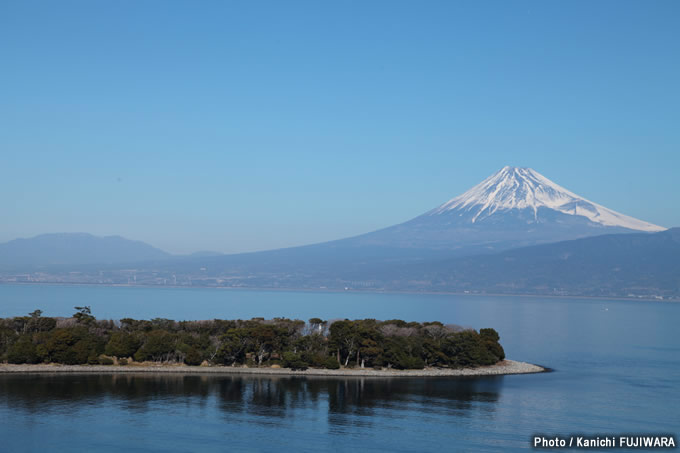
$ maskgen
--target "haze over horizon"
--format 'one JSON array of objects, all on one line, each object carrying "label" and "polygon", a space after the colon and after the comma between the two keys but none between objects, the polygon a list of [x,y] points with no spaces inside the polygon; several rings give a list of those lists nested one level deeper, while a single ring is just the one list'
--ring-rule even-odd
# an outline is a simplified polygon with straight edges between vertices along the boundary
[{"label": "haze over horizon", "polygon": [[[529,167],[516,167],[506,166],[467,191],[405,223],[389,226],[357,236],[335,238],[332,242],[354,240],[362,242],[362,238],[371,237],[365,245],[376,245],[385,240],[375,238],[390,230],[396,230],[401,239],[386,235],[387,245],[399,247],[399,241],[409,249],[424,239],[426,247],[459,249],[462,244],[471,245],[475,240],[469,236],[474,229],[481,234],[482,243],[492,241],[500,245],[498,233],[506,236],[519,226],[519,236],[524,242],[514,243],[515,247],[528,244],[572,239],[594,235],[641,232],[660,232],[667,228],[627,216],[597,204],[565,189]],[[164,258],[157,254],[166,252],[140,241],[115,235],[98,236],[85,232],[55,232],[42,234],[29,238],[18,238],[0,245],[13,247],[18,246],[22,262],[24,253],[32,254],[50,250],[60,257],[68,258],[70,247],[75,255],[77,249],[92,250],[109,242],[119,242],[112,249],[132,246],[130,240],[155,257]],[[486,219],[492,217],[491,224],[501,228],[494,233],[479,224],[487,224]],[[186,255],[214,254],[214,251],[193,251]],[[31,243],[34,251],[22,250],[22,244]],[[427,224],[432,222],[436,226],[433,232]],[[272,250],[281,250],[287,247],[280,247]],[[437,237],[443,233],[446,237]],[[309,243],[302,246],[315,245]]]},{"label": "haze over horizon", "polygon": [[240,5],[205,2],[201,8],[158,2],[139,4],[91,4],[84,2],[20,2],[0,6],[0,46],[8,72],[2,74],[0,116],[0,187],[4,208],[0,242],[52,232],[85,232],[100,236],[117,235],[141,241],[175,254],[209,250],[229,253],[280,248],[348,237],[403,222],[461,194],[506,165],[530,167],[573,192],[615,211],[664,227],[680,226],[680,197],[676,176],[680,163],[680,132],[676,107],[680,100],[680,32],[676,25],[680,5],[676,2],[612,2],[556,4],[529,1],[464,4],[432,3],[427,9],[404,3],[387,2],[322,5],[313,3]]}]

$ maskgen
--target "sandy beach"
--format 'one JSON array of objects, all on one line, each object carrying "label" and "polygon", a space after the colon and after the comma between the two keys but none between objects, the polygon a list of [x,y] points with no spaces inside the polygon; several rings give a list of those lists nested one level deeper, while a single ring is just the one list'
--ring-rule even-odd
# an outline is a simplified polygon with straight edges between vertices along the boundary
[{"label": "sandy beach", "polygon": [[398,370],[352,369],[348,368],[335,370],[321,369],[293,370],[285,368],[258,368],[215,366],[153,365],[104,366],[100,365],[70,365],[50,364],[22,365],[4,364],[0,365],[0,374],[53,373],[97,373],[101,374],[136,373],[198,374],[233,375],[262,375],[321,376],[352,377],[454,377],[504,375],[540,373],[548,370],[542,367],[528,363],[509,360],[505,360],[495,365],[475,368],[453,369],[429,368],[418,370]]}]

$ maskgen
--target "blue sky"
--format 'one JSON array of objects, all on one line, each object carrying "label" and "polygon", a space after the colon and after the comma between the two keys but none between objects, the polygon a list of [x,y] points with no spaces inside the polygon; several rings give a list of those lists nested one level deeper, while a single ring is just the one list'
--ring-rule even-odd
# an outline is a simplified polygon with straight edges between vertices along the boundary
[{"label": "blue sky", "polygon": [[1,241],[48,232],[83,231],[99,235],[120,234],[178,253],[207,249],[228,252],[268,249],[340,238],[405,221],[457,195],[505,165],[529,166],[574,192],[617,211],[665,226],[680,226],[680,57],[680,1],[616,1],[324,2],[181,2],[177,1],[61,2],[7,1],[0,3],[0,194],[2,204]]}]

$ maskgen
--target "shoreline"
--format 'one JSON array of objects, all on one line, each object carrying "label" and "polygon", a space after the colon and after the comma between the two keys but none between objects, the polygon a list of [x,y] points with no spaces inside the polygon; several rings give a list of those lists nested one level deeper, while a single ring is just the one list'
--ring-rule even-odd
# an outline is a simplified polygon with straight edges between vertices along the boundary
[{"label": "shoreline", "polygon": [[174,289],[198,289],[244,291],[283,292],[337,293],[397,294],[428,295],[448,295],[481,297],[485,296],[500,297],[521,297],[563,299],[576,299],[608,301],[673,302],[680,303],[680,296],[668,299],[659,299],[651,297],[600,296],[570,295],[506,293],[471,293],[448,291],[433,291],[362,289],[353,288],[348,290],[324,288],[273,288],[213,286],[165,285],[123,284],[92,283],[46,282],[8,282],[2,281],[0,286],[73,286],[96,287],[127,288]]},{"label": "shoreline", "polygon": [[7,374],[129,374],[133,373],[189,375],[199,374],[224,375],[302,376],[353,377],[472,377],[543,373],[552,371],[548,368],[524,362],[505,360],[494,365],[474,368],[452,369],[431,368],[420,370],[407,370],[341,369],[335,370],[310,368],[303,371],[284,368],[257,368],[222,366],[205,367],[201,366],[171,365],[140,366],[136,365],[119,366],[115,365],[72,365],[50,364],[0,364],[0,375]]}]

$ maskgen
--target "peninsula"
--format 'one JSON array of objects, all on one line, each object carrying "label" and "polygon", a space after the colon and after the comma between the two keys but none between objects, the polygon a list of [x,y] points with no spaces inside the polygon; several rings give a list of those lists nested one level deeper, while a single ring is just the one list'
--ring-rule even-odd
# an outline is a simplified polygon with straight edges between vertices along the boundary
[{"label": "peninsula", "polygon": [[334,376],[462,376],[534,373],[546,370],[535,365],[507,360],[497,332],[491,328],[476,330],[434,321],[422,323],[399,320],[323,320],[315,317],[306,321],[283,318],[239,320],[174,321],[166,319],[138,320],[127,318],[117,321],[96,319],[88,307],[75,307],[77,311],[72,317],[44,317],[39,309],[26,316],[0,319],[0,372],[18,373],[35,372],[180,373],[208,373],[280,375],[284,374]]}]

